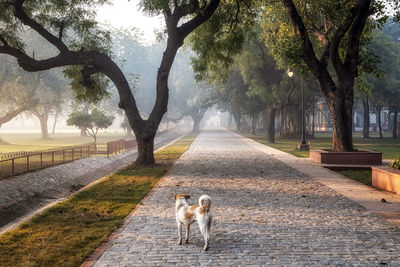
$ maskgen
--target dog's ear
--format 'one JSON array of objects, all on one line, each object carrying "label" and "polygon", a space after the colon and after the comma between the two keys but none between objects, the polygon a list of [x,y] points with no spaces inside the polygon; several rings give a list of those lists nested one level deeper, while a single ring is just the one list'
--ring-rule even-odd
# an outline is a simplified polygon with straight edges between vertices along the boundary
[{"label": "dog's ear", "polygon": [[176,201],[179,195],[174,195],[174,198]]},{"label": "dog's ear", "polygon": [[184,195],[185,199],[190,199],[190,195],[185,195],[185,197]]}]

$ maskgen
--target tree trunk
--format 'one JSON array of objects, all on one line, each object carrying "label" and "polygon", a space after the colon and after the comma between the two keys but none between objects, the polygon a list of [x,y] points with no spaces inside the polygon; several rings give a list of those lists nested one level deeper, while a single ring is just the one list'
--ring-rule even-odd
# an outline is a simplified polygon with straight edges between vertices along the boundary
[{"label": "tree trunk", "polygon": [[285,132],[285,128],[286,126],[285,127],[286,122],[285,124],[286,113],[285,111],[286,107],[282,107],[280,110],[280,135],[281,137],[284,136]]},{"label": "tree trunk", "polygon": [[330,96],[326,96],[329,109],[331,114],[333,125],[333,132],[332,151],[336,151],[345,152],[353,151],[352,128],[352,113],[354,97],[353,94],[353,88],[351,85],[351,90],[337,88],[336,92]]},{"label": "tree trunk", "polygon": [[192,115],[191,116],[193,120],[193,124],[192,133],[199,133],[200,131],[200,124],[201,118],[197,117],[199,116]]},{"label": "tree trunk", "polygon": [[251,125],[252,131],[252,135],[256,135],[256,124],[257,122],[256,115],[253,115],[252,118],[252,127]]},{"label": "tree trunk", "polygon": [[207,108],[199,108],[201,109],[193,110],[190,115],[193,120],[193,124],[192,133],[199,133],[200,131],[200,126],[201,120],[202,120],[204,116],[206,111],[207,111]]},{"label": "tree trunk", "polygon": [[54,135],[55,134],[55,130],[58,117],[59,113],[59,111],[57,108],[55,115],[54,121],[52,129],[52,134]]},{"label": "tree trunk", "polygon": [[313,97],[312,108],[312,128],[311,126],[312,130],[312,138],[316,137],[315,136],[315,101],[313,100],[315,100]]},{"label": "tree trunk", "polygon": [[370,118],[370,114],[369,116],[370,111],[369,104],[368,96],[364,96],[366,97],[363,99],[362,99],[364,114],[363,119],[364,117],[363,130],[363,138],[369,138]]},{"label": "tree trunk", "polygon": [[234,114],[233,112],[233,116],[236,126],[236,130],[239,131],[240,131],[241,127],[241,114],[239,112],[235,112]]},{"label": "tree trunk", "polygon": [[154,164],[155,160],[154,159],[154,152],[153,154],[154,148],[154,136],[149,136],[145,139],[140,136],[136,136],[136,139],[138,147],[138,157],[135,163],[143,165],[144,164]]},{"label": "tree trunk", "polygon": [[275,143],[275,122],[276,108],[267,108],[268,117],[267,124],[267,138],[270,144],[271,143]]},{"label": "tree trunk", "polygon": [[393,113],[393,129],[392,136],[393,138],[397,138],[397,124],[398,112],[396,109]]},{"label": "tree trunk", "polygon": [[49,138],[48,127],[47,122],[48,124],[48,115],[49,114],[45,113],[40,116],[38,116],[40,123],[41,129],[41,133],[42,139],[47,139]]},{"label": "tree trunk", "polygon": [[377,122],[378,126],[379,136],[382,140],[383,138],[382,128],[381,115],[381,107],[379,106],[377,106],[376,111]]}]

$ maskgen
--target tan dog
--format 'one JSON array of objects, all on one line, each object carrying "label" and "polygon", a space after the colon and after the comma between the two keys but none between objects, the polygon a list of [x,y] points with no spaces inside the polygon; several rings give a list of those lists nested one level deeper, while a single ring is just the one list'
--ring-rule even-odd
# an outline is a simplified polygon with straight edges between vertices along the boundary
[{"label": "tan dog", "polygon": [[202,195],[199,199],[199,205],[193,206],[188,206],[187,200],[191,196],[184,194],[175,194],[176,208],[176,218],[178,229],[179,240],[178,244],[181,245],[182,243],[182,225],[185,225],[186,229],[185,243],[188,243],[190,226],[195,220],[197,220],[201,234],[202,234],[205,240],[205,244],[203,250],[207,250],[209,246],[210,240],[210,231],[212,219],[212,215],[210,211],[211,202],[211,198],[207,195]]}]

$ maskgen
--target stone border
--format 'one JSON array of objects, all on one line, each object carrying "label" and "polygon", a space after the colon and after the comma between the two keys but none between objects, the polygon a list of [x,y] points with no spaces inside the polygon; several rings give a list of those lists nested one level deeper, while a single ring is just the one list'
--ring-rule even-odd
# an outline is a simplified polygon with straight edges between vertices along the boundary
[{"label": "stone border", "polygon": [[372,186],[381,189],[389,191],[400,195],[400,170],[398,170],[392,169],[388,167],[371,167],[372,171]]},{"label": "stone border", "polygon": [[310,152],[310,160],[316,163],[323,164],[334,164],[339,165],[337,164],[352,165],[382,165],[382,152],[371,151],[367,150],[362,150],[354,152],[332,152],[324,150],[318,149],[311,149]]}]

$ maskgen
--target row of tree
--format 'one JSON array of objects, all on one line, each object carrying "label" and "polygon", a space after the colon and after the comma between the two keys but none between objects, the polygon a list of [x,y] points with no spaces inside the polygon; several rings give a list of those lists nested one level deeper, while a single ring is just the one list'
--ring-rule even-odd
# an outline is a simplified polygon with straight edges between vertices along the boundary
[{"label": "row of tree", "polygon": [[[194,62],[194,68],[198,74],[198,78],[228,78],[235,55],[241,50],[248,31],[253,29],[255,24],[260,24],[262,34],[271,56],[275,58],[280,68],[287,66],[299,73],[309,73],[318,81],[319,87],[329,107],[333,122],[333,132],[332,151],[353,151],[352,128],[352,115],[354,100],[354,86],[361,69],[370,70],[371,56],[364,51],[373,30],[386,19],[385,8],[389,5],[399,11],[400,0],[355,0],[333,1],[297,0],[266,1],[246,0],[225,1],[215,0],[190,0],[184,1],[144,0],[140,2],[144,12],[164,15],[165,23],[166,44],[157,73],[156,84],[156,100],[148,117],[143,117],[139,109],[129,80],[111,56],[110,33],[99,27],[93,18],[93,8],[106,2],[102,0],[93,1],[79,0],[71,2],[42,0],[33,2],[21,0],[0,0],[0,53],[10,55],[16,59],[20,67],[29,72],[36,72],[61,67],[67,67],[66,75],[73,80],[72,88],[79,98],[99,99],[107,95],[107,78],[113,83],[119,94],[119,107],[123,109],[135,134],[138,145],[138,164],[154,164],[153,150],[155,133],[168,108],[169,91],[168,80],[172,65],[179,49],[190,34],[192,46],[198,57]],[[55,54],[48,53],[42,58],[36,58],[25,49],[30,44],[19,35],[26,29],[32,30],[56,49]]]}]

